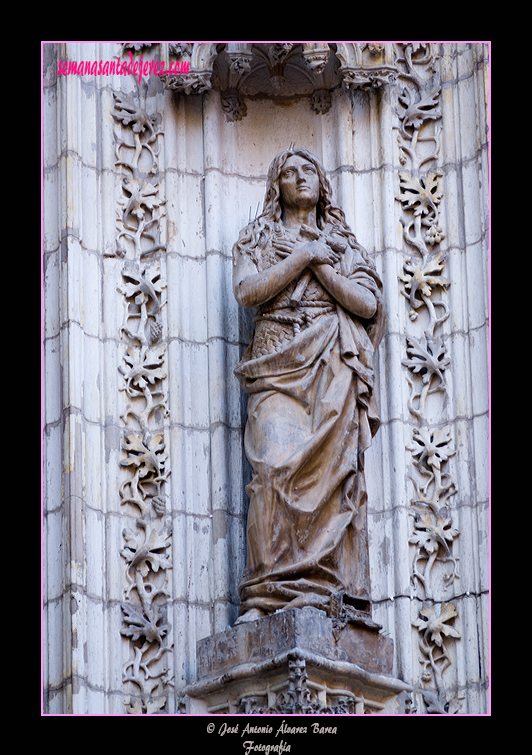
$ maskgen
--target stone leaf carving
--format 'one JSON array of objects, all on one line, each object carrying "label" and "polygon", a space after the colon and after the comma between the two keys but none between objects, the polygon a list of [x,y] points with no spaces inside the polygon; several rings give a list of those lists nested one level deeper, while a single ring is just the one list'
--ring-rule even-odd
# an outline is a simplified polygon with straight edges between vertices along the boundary
[{"label": "stone leaf carving", "polygon": [[435,685],[436,691],[424,688],[420,690],[428,713],[456,712],[460,706],[460,700],[447,701],[443,673],[451,663],[447,642],[460,636],[450,622],[457,618],[456,606],[449,602],[438,602],[435,596],[450,587],[458,576],[457,561],[453,554],[453,543],[460,533],[453,523],[450,499],[457,491],[447,468],[455,450],[449,426],[431,426],[428,417],[428,398],[432,395],[431,416],[437,415],[434,399],[439,396],[442,407],[447,393],[445,373],[451,366],[444,338],[437,333],[449,315],[449,308],[443,297],[434,298],[434,291],[445,292],[450,284],[442,275],[446,262],[437,248],[445,236],[440,224],[440,206],[444,196],[442,181],[444,172],[435,167],[440,145],[441,115],[440,101],[441,91],[436,54],[430,43],[408,43],[397,46],[399,73],[395,111],[399,119],[397,134],[400,163],[409,170],[399,171],[396,198],[403,210],[401,220],[405,245],[414,252],[414,256],[405,261],[400,275],[401,289],[410,306],[409,318],[419,330],[406,336],[406,358],[402,361],[410,388],[408,408],[418,424],[407,448],[412,453],[413,467],[410,477],[415,491],[411,501],[413,529],[409,542],[414,548],[411,577],[412,583],[422,589],[425,602],[412,624],[420,631],[419,647],[422,657],[422,682]]},{"label": "stone leaf carving", "polygon": [[436,469],[440,471],[443,463],[447,461],[449,457],[455,453],[454,445],[450,436],[450,427],[443,428],[432,428],[428,429],[422,428],[415,430],[412,443],[409,447],[414,457],[417,457],[417,465],[425,464],[427,468]]},{"label": "stone leaf carving", "polygon": [[134,434],[129,434],[122,445],[123,450],[127,452],[127,457],[121,460],[121,466],[128,467],[134,470],[134,474],[120,485],[121,502],[135,505],[144,517],[149,511],[153,498],[160,498],[161,487],[168,477],[169,471],[164,470],[167,460],[163,436],[158,434],[146,441]]},{"label": "stone leaf carving", "polygon": [[241,698],[238,707],[238,712],[250,715],[338,715],[355,714],[356,698],[352,693],[346,692],[335,694],[328,690],[327,699],[325,704],[320,700],[316,692],[309,687],[305,659],[293,658],[288,661],[288,670],[286,688],[276,691],[274,703],[269,704],[267,694],[257,695],[248,695]]},{"label": "stone leaf carving", "polygon": [[[125,198],[122,202],[125,206],[122,217],[125,226],[127,225],[130,215],[134,215],[140,221],[144,220],[146,215],[146,210],[153,210],[161,205],[162,202],[158,195],[158,188],[145,180],[125,178],[123,182],[124,191],[129,194],[129,199]],[[131,226],[126,227],[131,228]]]},{"label": "stone leaf carving", "polygon": [[[441,171],[430,172],[424,177],[413,177],[404,172],[399,172],[400,186],[400,191],[395,198],[402,203],[408,214],[403,221],[405,241],[422,255],[423,261],[427,263],[428,250],[426,245],[433,246],[442,241],[445,236],[439,224],[439,212],[438,207],[443,196],[441,189]],[[429,229],[423,234],[423,227]]]},{"label": "stone leaf carving", "polygon": [[400,184],[400,192],[397,196],[397,199],[402,202],[406,210],[414,210],[414,215],[429,215],[431,218],[437,216],[437,206],[440,202],[443,196],[443,192],[441,189],[441,181],[442,171],[428,172],[426,176],[420,178],[411,176],[405,172],[399,172]]},{"label": "stone leaf carving", "polygon": [[141,640],[148,644],[157,643],[162,647],[164,638],[168,630],[168,624],[161,623],[163,620],[161,612],[158,608],[142,607],[135,605],[123,603],[122,608],[124,615],[124,626],[120,632],[134,641]]},{"label": "stone leaf carving", "polygon": [[[414,379],[407,378],[411,388],[411,392],[408,403],[409,410],[417,418],[422,421],[424,415],[427,398],[431,395],[437,393],[445,394],[446,388],[444,373],[445,368],[449,366],[450,362],[444,344],[440,339],[427,338],[424,334],[419,340],[409,335],[406,344],[407,359],[403,360],[402,364],[409,368]],[[421,377],[421,382],[415,380],[416,376]]]},{"label": "stone leaf carving", "polygon": [[[148,116],[145,110],[140,107],[128,96],[120,94],[114,94],[115,105],[115,109],[112,116],[118,121],[127,126],[132,125],[132,130],[133,134],[142,134],[148,129],[149,133],[149,137],[146,144],[150,144],[155,141],[158,118],[156,115]],[[135,140],[135,149],[141,140]]]},{"label": "stone leaf carving", "polygon": [[457,563],[452,554],[452,543],[459,533],[453,525],[448,503],[450,496],[456,492],[453,480],[444,470],[449,458],[455,454],[455,448],[450,435],[450,428],[420,428],[415,430],[413,440],[408,448],[412,453],[420,477],[411,476],[416,494],[413,502],[414,531],[409,542],[416,546],[412,569],[412,580],[422,585],[426,596],[433,595],[432,572],[435,563],[451,564],[451,569],[442,575],[443,585],[450,585],[458,576]]},{"label": "stone leaf carving", "polygon": [[441,338],[433,339],[428,339],[423,335],[419,340],[411,336],[407,338],[407,353],[408,359],[402,361],[403,365],[407,366],[412,372],[421,374],[423,383],[429,383],[433,377],[436,378],[440,385],[444,386],[444,381],[443,370],[450,364],[450,360],[446,355],[446,350]]},{"label": "stone leaf carving", "polygon": [[457,638],[460,637],[459,632],[447,623],[457,617],[456,607],[451,603],[442,603],[439,615],[433,605],[426,605],[420,612],[420,619],[413,622],[424,635],[425,641],[433,643],[439,648],[443,648],[443,637],[449,636]]},{"label": "stone leaf carving", "polygon": [[422,695],[426,705],[427,714],[457,714],[462,706],[463,696],[457,696],[448,701],[444,695],[438,695],[427,690],[423,690]]},{"label": "stone leaf carving", "polygon": [[159,229],[160,220],[164,213],[164,202],[160,195],[158,185],[145,177],[157,175],[160,146],[159,139],[162,134],[160,114],[148,115],[145,106],[134,100],[132,95],[114,94],[114,109],[112,113],[115,120],[123,126],[119,134],[115,134],[116,142],[116,156],[115,165],[123,167],[127,173],[122,180],[122,195],[117,202],[117,231],[115,256],[133,259],[142,259],[164,249],[164,245],[160,242]]},{"label": "stone leaf carving", "polygon": [[422,679],[428,682],[435,681],[437,693],[425,689],[421,691],[427,708],[427,713],[450,714],[457,713],[460,709],[463,696],[456,696],[448,701],[444,693],[443,674],[445,670],[452,663],[447,645],[448,639],[460,639],[460,635],[457,629],[451,624],[458,616],[455,604],[442,602],[438,608],[428,603],[419,611],[419,618],[412,622],[418,629],[421,635],[419,646],[424,657],[420,662],[423,668]]},{"label": "stone leaf carving", "polygon": [[126,529],[123,533],[126,545],[122,553],[129,565],[129,574],[133,569],[143,577],[147,577],[150,571],[155,573],[170,567],[169,555],[166,551],[170,544],[171,531],[160,531],[152,527],[147,527],[136,532]]},{"label": "stone leaf carving", "polygon": [[[136,177],[139,172],[139,158],[150,156],[151,164],[146,172],[156,175],[158,168],[158,156],[160,147],[158,137],[163,133],[160,127],[161,118],[160,114],[148,115],[146,108],[136,102],[131,95],[118,94],[114,93],[114,100],[115,106],[112,114],[114,119],[127,127],[131,126],[131,132],[126,130],[116,141],[116,153],[117,159],[115,163],[118,166],[123,165]],[[127,153],[132,151],[133,155],[127,160]],[[128,136],[129,132],[133,138],[133,144]]]},{"label": "stone leaf carving", "polygon": [[416,131],[420,129],[427,120],[435,120],[441,118],[441,112],[439,106],[439,99],[441,90],[438,86],[437,88],[424,94],[418,99],[416,92],[408,88],[403,89],[401,94],[398,98],[399,104],[405,109],[401,114],[402,125],[405,130],[411,127]]},{"label": "stone leaf carving", "polygon": [[230,89],[223,93],[221,99],[221,105],[224,113],[229,121],[239,121],[247,114],[247,107],[243,98],[241,97],[236,89]]},{"label": "stone leaf carving", "polygon": [[[428,301],[431,298],[434,288],[439,287],[445,289],[450,285],[447,280],[441,276],[445,263],[440,253],[438,256],[427,259],[423,259],[416,264],[411,258],[403,263],[403,273],[398,277],[404,284],[402,291],[403,295],[408,299],[413,311],[422,306],[429,307]],[[417,316],[414,311],[410,313],[411,319],[415,319]],[[431,326],[431,332],[435,329]]]},{"label": "stone leaf carving", "polygon": [[136,529],[124,528],[121,555],[125,564],[122,636],[129,641],[129,656],[125,662],[123,675],[125,708],[128,713],[157,713],[165,708],[171,683],[166,656],[172,645],[168,641],[169,625],[166,620],[166,603],[169,596],[167,572],[171,569],[171,528],[166,516],[166,498],[164,487],[170,473],[162,422],[168,413],[164,383],[166,376],[166,345],[163,339],[164,278],[157,254],[166,250],[161,240],[161,221],[164,216],[164,204],[158,179],[158,160],[163,132],[159,113],[148,115],[146,104],[147,88],[135,83],[138,96],[115,94],[113,116],[121,128],[116,135],[116,164],[124,173],[116,209],[117,231],[115,256],[123,258],[122,283],[118,288],[124,302],[124,320],[119,334],[127,343],[119,369],[123,379],[121,389],[128,401],[121,416],[124,427],[120,468],[127,473],[119,488],[121,504],[135,516]]},{"label": "stone leaf carving", "polygon": [[427,512],[416,515],[415,524],[415,530],[410,540],[411,543],[417,544],[422,548],[431,556],[436,553],[441,546],[449,553],[449,545],[458,534],[458,530],[452,527],[452,520],[447,509],[443,507],[437,513]]}]

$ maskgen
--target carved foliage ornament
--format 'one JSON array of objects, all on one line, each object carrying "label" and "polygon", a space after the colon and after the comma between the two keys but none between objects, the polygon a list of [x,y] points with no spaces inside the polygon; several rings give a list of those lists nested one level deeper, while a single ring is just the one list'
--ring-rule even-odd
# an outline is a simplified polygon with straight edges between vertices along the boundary
[{"label": "carved foliage ornament", "polygon": [[166,351],[161,314],[165,304],[164,293],[165,285],[157,253],[166,249],[161,241],[161,221],[164,215],[164,205],[158,181],[158,158],[162,133],[160,114],[148,114],[146,108],[146,88],[142,84],[137,87],[137,95],[115,94],[112,116],[121,127],[115,134],[116,164],[123,169],[122,191],[117,203],[115,258],[123,259],[121,292],[124,305],[124,320],[119,334],[126,345],[119,371],[123,378],[121,390],[127,400],[121,417],[124,429],[120,466],[127,473],[119,488],[121,504],[132,523],[123,529],[123,546],[121,553],[125,566],[122,636],[129,642],[123,677],[126,711],[130,713],[156,713],[165,709],[170,681],[166,656],[171,647],[168,641],[169,626],[166,617],[168,572],[171,567],[171,527],[166,512],[165,486],[169,471],[162,421],[167,414],[167,400],[164,386]]},{"label": "carved foliage ornament", "polygon": [[286,684],[276,688],[274,694],[266,692],[245,695],[238,700],[237,713],[251,715],[340,715],[379,712],[381,705],[377,703],[372,703],[346,690],[335,690],[323,689],[321,696],[315,685],[309,685],[305,658],[300,658],[295,653],[288,661]]},{"label": "carved foliage ornament", "polygon": [[461,698],[447,699],[442,673],[452,663],[448,643],[461,637],[453,624],[458,615],[455,605],[440,598],[459,576],[457,560],[453,554],[453,543],[460,534],[454,525],[450,498],[457,492],[448,468],[448,461],[456,453],[450,427],[441,425],[439,418],[447,390],[445,378],[450,362],[444,338],[438,332],[450,313],[443,295],[450,284],[442,275],[446,262],[438,247],[445,236],[440,224],[440,204],[443,198],[442,171],[435,168],[440,146],[441,117],[440,100],[441,88],[435,51],[431,44],[397,44],[399,76],[396,105],[399,126],[397,130],[400,161],[405,170],[399,172],[399,189],[396,198],[403,208],[402,225],[405,245],[413,255],[405,261],[399,278],[402,284],[401,291],[408,303],[410,319],[418,331],[407,336],[405,366],[410,392],[408,407],[417,424],[408,448],[412,455],[414,496],[411,501],[413,529],[409,542],[414,548],[411,577],[413,585],[422,592],[423,605],[412,624],[418,628],[422,670],[421,681],[436,690],[424,687],[420,690],[428,713],[456,713],[460,708]]}]

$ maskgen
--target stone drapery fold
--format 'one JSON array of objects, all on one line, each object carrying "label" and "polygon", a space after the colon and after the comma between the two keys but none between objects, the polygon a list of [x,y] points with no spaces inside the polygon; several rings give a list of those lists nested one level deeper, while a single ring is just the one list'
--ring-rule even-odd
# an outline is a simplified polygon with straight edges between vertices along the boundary
[{"label": "stone drapery fold", "polygon": [[[383,310],[380,282],[376,273],[349,248],[338,265],[338,271],[370,289],[378,301],[377,315],[368,322],[347,313],[339,304],[313,316],[307,328],[295,328],[293,337],[271,353],[254,357],[254,343],[250,344],[235,372],[244,391],[249,394],[244,446],[254,473],[247,490],[250,497],[247,534],[248,557],[240,589],[241,615],[255,607],[267,613],[280,609],[310,605],[328,610],[331,595],[339,591],[369,601],[369,571],[363,455],[380,424],[374,394],[374,352],[382,333]],[[305,305],[291,309],[295,320],[305,320]],[[315,293],[321,286],[314,277],[310,286]],[[278,301],[286,300],[286,290],[277,296]],[[322,289],[323,302],[329,297]]]}]

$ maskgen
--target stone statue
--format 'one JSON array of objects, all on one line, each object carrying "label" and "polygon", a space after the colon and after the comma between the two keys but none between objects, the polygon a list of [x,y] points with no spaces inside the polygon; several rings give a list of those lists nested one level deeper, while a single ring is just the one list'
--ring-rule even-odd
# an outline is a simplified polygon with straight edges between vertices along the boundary
[{"label": "stone statue", "polygon": [[384,310],[381,282],[374,267],[346,223],[343,211],[332,205],[332,190],[318,159],[305,149],[291,148],[276,156],[269,169],[263,212],[242,230],[233,248],[233,292],[240,306],[256,308],[254,336],[235,371],[243,389],[249,396],[244,448],[254,472],[247,490],[250,497],[247,531],[247,562],[240,587],[241,609],[237,623],[253,620],[281,609],[311,606],[330,612],[331,603],[340,594],[357,609],[369,610],[369,576],[366,501],[363,456],[380,424],[374,393],[374,352],[383,334]]}]

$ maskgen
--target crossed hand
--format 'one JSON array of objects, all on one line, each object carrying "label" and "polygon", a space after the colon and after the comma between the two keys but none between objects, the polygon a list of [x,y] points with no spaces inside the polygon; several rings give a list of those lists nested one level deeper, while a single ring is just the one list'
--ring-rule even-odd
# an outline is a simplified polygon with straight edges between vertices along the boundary
[{"label": "crossed hand", "polygon": [[272,244],[276,250],[281,253],[281,256],[286,257],[299,249],[307,251],[311,253],[311,265],[324,264],[334,265],[345,251],[347,244],[346,240],[340,236],[332,234],[327,234],[303,224],[300,229],[298,238],[294,241],[284,238],[278,238],[273,240]]}]

